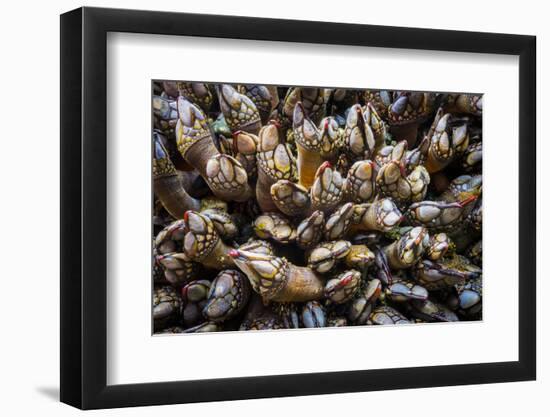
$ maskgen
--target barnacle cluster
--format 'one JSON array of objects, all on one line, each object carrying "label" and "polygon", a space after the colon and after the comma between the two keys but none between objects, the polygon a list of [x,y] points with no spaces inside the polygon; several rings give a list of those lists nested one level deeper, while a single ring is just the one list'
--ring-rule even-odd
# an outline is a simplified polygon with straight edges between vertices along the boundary
[{"label": "barnacle cluster", "polygon": [[154,225],[153,252],[153,317],[155,333],[181,333],[394,324],[482,319],[482,95],[474,94],[229,84],[177,81],[153,81],[152,109],[154,118],[153,140]]}]

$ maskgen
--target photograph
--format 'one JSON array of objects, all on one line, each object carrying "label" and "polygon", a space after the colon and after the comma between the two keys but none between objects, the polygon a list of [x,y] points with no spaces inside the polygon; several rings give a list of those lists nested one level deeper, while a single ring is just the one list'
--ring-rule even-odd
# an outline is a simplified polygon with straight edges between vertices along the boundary
[{"label": "photograph", "polygon": [[91,409],[94,417],[160,417],[159,412],[201,417],[326,417],[362,413],[390,417],[400,411],[408,417],[464,417],[469,411],[488,416],[548,415],[547,394],[550,390],[550,311],[543,302],[550,283],[544,276],[550,229],[550,164],[543,159],[550,153],[549,97],[550,25],[541,2],[498,3],[463,0],[447,14],[439,3],[406,1],[341,3],[283,0],[273,3],[245,0],[196,2],[136,0],[43,1],[5,2],[2,17],[4,101],[5,157],[0,165],[4,203],[2,278],[7,287],[3,300],[2,389],[0,416],[78,416]]},{"label": "photograph", "polygon": [[152,80],[151,141],[152,201],[152,332],[156,335],[257,330],[300,329],[353,326],[464,322],[483,320],[482,287],[482,172],[483,92],[445,92],[257,84],[176,80]]}]

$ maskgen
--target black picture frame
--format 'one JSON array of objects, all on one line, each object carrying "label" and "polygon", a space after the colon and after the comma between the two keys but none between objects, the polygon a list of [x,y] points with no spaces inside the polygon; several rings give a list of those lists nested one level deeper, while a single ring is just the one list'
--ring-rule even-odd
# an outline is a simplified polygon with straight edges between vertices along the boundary
[{"label": "black picture frame", "polygon": [[[61,346],[61,401],[79,408],[88,409],[290,396],[534,380],[536,376],[536,108],[536,38],[532,36],[395,27],[242,17],[94,8],[85,7],[61,15]],[[106,242],[107,184],[106,36],[108,32],[122,32],[261,40],[514,55],[519,56],[519,224],[519,361],[508,362],[268,376],[107,386]]]}]

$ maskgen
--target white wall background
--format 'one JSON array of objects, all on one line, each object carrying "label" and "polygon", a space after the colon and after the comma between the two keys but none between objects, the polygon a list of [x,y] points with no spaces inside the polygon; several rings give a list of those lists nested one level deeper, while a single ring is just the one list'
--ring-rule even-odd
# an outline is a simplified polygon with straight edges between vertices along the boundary
[{"label": "white wall background", "polygon": [[[75,415],[77,411],[58,402],[59,292],[59,14],[82,5],[77,1],[63,0],[55,3],[19,0],[4,2],[0,16],[2,98],[0,102],[2,149],[0,153],[0,180],[2,185],[0,275],[2,282],[0,364],[0,409],[3,415]],[[550,74],[550,28],[543,2],[485,2],[465,0],[454,3],[396,0],[354,3],[333,1],[299,2],[292,0],[279,0],[275,2],[210,0],[205,2],[126,0],[117,2],[88,0],[85,5],[221,14],[227,14],[465,30],[503,32],[538,35],[538,55],[538,237],[549,231],[549,217],[541,215],[549,210],[549,198],[544,186],[550,179],[550,167],[542,157],[550,151],[550,146],[542,140],[550,131],[542,116],[548,113],[549,107],[541,98],[550,95],[550,82],[543,76]],[[539,238],[538,299],[538,381],[534,382],[337,395],[172,406],[168,409],[147,408],[100,411],[95,415],[156,415],[167,412],[188,415],[222,414],[226,417],[261,413],[265,416],[305,413],[326,416],[358,412],[373,415],[388,415],[405,413],[409,416],[515,415],[520,414],[543,415],[549,408],[546,396],[550,389],[550,369],[548,354],[550,344],[549,309],[543,302],[550,290],[543,268],[545,251],[549,249],[548,240]],[[504,176],[508,161],[503,161]]]}]

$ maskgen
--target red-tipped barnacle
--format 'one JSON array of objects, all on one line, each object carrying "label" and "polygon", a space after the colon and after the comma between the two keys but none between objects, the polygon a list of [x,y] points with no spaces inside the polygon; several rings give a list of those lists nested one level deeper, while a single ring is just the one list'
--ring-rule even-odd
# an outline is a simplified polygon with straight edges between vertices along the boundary
[{"label": "red-tipped barnacle", "polygon": [[321,299],[323,297],[324,283],[311,268],[295,266],[284,258],[239,250],[230,251],[230,255],[234,260],[235,264],[246,274],[254,290],[261,295],[265,301],[292,302],[303,302]]}]

